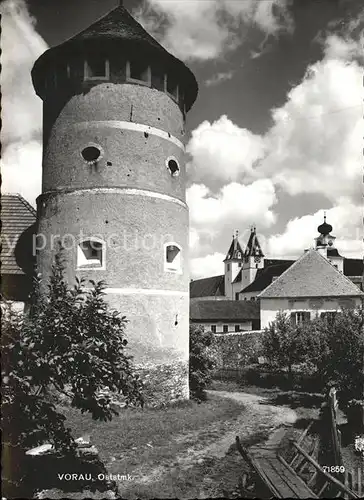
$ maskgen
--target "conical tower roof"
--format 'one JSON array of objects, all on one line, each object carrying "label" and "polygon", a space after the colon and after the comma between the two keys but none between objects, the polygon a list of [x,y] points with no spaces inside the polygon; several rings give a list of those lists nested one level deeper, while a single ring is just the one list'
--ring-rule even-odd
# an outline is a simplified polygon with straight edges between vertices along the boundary
[{"label": "conical tower roof", "polygon": [[244,255],[246,257],[254,256],[255,257],[264,257],[256,232],[256,228],[254,226],[251,230],[250,236],[247,245]]},{"label": "conical tower roof", "polygon": [[226,261],[235,260],[242,260],[243,255],[243,251],[239,242],[238,237],[238,232],[235,232],[237,233],[233,235],[233,238],[229,249],[225,259],[224,262]]},{"label": "conical tower roof", "polygon": [[197,96],[198,86],[193,74],[185,64],[171,54],[148,33],[132,16],[123,5],[119,5],[85,29],[63,43],[44,52],[36,62],[32,71],[33,84],[39,96],[38,89],[41,84],[40,75],[47,70],[47,63],[57,61],[63,55],[73,55],[79,51],[90,50],[98,53],[108,46],[111,54],[127,46],[131,54],[142,54],[164,64],[172,70],[177,79],[184,83],[186,107],[189,111]]}]

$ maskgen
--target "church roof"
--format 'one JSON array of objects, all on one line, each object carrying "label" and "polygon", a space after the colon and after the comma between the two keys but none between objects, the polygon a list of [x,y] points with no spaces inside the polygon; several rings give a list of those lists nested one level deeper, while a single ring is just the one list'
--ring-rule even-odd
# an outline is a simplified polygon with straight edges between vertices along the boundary
[{"label": "church roof", "polygon": [[274,277],[278,277],[292,265],[294,261],[289,261],[285,262],[283,261],[279,264],[277,264],[266,267],[257,270],[256,277],[254,281],[245,288],[241,290],[241,293],[244,293],[261,291],[268,287],[272,282]]},{"label": "church roof", "polygon": [[118,49],[117,43],[122,43],[124,47],[127,43],[130,48],[130,52],[134,54],[139,53],[147,53],[154,56],[159,61],[164,61],[166,65],[171,65],[175,75],[183,79],[186,83],[185,88],[186,105],[187,111],[191,107],[196,98],[198,89],[197,83],[193,74],[187,66],[181,61],[172,55],[147,32],[133,17],[124,6],[121,5],[109,12],[79,33],[67,40],[63,43],[44,52],[36,62],[33,68],[32,73],[34,85],[37,90],[38,82],[37,73],[46,70],[45,63],[57,60],[62,53],[74,54],[76,50],[81,50],[87,47],[91,48],[93,51],[98,52],[110,42],[113,43],[111,53],[115,53]]},{"label": "church roof", "polygon": [[32,259],[32,227],[36,220],[36,210],[19,194],[3,194],[1,198],[2,239],[1,260],[1,274],[25,274],[24,267],[29,266]]},{"label": "church roof", "polygon": [[233,237],[230,247],[228,251],[225,259],[224,262],[227,261],[234,260],[238,260],[242,261],[243,259],[243,251],[239,242],[238,237],[238,233],[236,233]]},{"label": "church roof", "polygon": [[258,298],[280,298],[303,297],[323,297],[331,296],[335,297],[350,296],[364,296],[363,292],[345,276],[332,265],[328,260],[315,250],[311,249],[306,252],[293,264],[275,280],[264,290],[259,294]]},{"label": "church roof", "polygon": [[250,235],[245,252],[244,251],[244,256],[248,257],[249,256],[255,256],[264,257],[264,255],[261,249],[260,243],[259,243],[255,228],[252,228]]},{"label": "church roof", "polygon": [[217,276],[195,280],[190,283],[190,298],[206,297],[215,296],[225,296],[224,279],[224,275]]},{"label": "church roof", "polygon": [[260,306],[258,301],[244,301],[222,300],[207,300],[203,301],[190,302],[190,319],[195,322],[200,321],[228,321],[230,322],[235,321],[258,320],[260,317]]}]

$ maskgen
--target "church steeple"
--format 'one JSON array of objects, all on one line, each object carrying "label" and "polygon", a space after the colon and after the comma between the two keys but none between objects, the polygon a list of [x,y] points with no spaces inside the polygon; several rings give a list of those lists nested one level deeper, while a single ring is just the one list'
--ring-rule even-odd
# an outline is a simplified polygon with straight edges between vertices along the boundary
[{"label": "church steeple", "polygon": [[255,280],[258,269],[262,269],[264,266],[264,255],[261,248],[256,231],[256,225],[251,226],[251,231],[247,245],[244,254],[244,259],[242,275],[242,287],[244,288],[249,285]]},{"label": "church steeple", "polygon": [[256,228],[254,225],[251,227],[251,231],[250,235],[245,252],[244,253],[244,260],[247,261],[249,257],[260,258],[260,259],[264,257],[256,232]]},{"label": "church steeple", "polygon": [[242,267],[243,263],[243,251],[239,242],[238,238],[239,234],[236,230],[233,235],[232,241],[225,259],[224,258],[225,270],[225,277],[224,281],[225,291],[225,295],[228,299],[233,300],[235,299],[235,294],[234,281],[237,277]]},{"label": "church steeple", "polygon": [[339,253],[335,245],[336,237],[331,234],[331,232],[333,229],[332,225],[328,224],[326,221],[326,212],[324,212],[324,221],[317,229],[319,233],[319,236],[315,238],[315,249],[322,255],[328,259],[330,263],[336,267],[339,271],[343,272],[343,257]]},{"label": "church steeple", "polygon": [[233,235],[233,238],[229,249],[225,259],[224,262],[230,261],[233,260],[239,260],[241,261],[243,257],[243,251],[238,239],[239,233],[237,229]]}]

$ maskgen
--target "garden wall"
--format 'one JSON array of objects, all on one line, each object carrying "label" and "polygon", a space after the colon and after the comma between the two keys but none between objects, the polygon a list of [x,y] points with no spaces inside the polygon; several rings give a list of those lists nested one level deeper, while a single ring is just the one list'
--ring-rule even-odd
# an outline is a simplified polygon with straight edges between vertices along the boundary
[{"label": "garden wall", "polygon": [[213,345],[213,353],[216,363],[216,370],[223,369],[239,369],[258,362],[258,357],[262,356],[262,331],[252,331],[233,334],[229,334],[215,335]]}]

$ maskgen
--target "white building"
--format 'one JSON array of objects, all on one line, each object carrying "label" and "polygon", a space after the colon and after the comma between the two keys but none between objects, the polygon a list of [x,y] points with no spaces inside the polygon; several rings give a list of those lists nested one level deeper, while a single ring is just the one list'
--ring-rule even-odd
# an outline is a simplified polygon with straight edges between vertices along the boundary
[{"label": "white building", "polygon": [[293,323],[297,324],[312,319],[317,316],[328,315],[334,315],[344,307],[357,307],[363,303],[364,293],[333,264],[328,259],[324,257],[318,249],[309,249],[298,260],[258,295],[260,306],[261,328],[266,328],[274,321],[278,312],[282,312],[290,315]]}]

